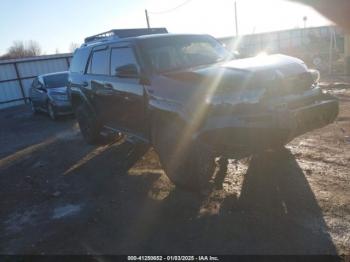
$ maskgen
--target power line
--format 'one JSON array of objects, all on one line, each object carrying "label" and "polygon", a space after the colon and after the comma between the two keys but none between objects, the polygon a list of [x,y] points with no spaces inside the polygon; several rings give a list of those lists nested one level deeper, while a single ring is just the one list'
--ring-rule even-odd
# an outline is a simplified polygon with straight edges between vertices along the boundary
[{"label": "power line", "polygon": [[148,13],[153,14],[161,14],[171,12],[177,9],[182,7],[183,6],[187,4],[191,1],[193,0],[186,0],[186,1],[177,6],[170,9],[165,10],[157,12],[154,12],[148,11]]}]

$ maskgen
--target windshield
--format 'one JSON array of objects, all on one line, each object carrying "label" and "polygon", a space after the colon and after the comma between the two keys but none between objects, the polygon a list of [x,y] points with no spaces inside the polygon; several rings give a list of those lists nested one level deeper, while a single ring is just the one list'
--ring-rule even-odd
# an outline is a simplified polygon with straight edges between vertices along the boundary
[{"label": "windshield", "polygon": [[184,69],[203,65],[216,63],[222,61],[231,59],[232,55],[215,39],[209,36],[204,35],[196,36],[184,35],[182,36],[172,36],[161,38],[143,39],[142,48],[145,52],[150,64],[151,64],[155,72],[161,73]]},{"label": "windshield", "polygon": [[62,73],[64,74],[59,74],[46,76],[45,75],[44,80],[46,88],[52,88],[63,87],[67,85],[68,81],[68,74],[66,73]]}]

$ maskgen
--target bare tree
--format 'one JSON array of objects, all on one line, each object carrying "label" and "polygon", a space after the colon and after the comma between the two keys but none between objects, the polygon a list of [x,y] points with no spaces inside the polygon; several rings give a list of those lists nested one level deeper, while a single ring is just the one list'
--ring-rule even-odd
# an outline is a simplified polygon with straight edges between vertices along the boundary
[{"label": "bare tree", "polygon": [[79,44],[72,42],[69,47],[69,52],[73,53],[79,46]]},{"label": "bare tree", "polygon": [[29,55],[34,56],[38,56],[42,54],[42,51],[40,45],[36,42],[32,40],[29,40],[26,44],[26,49]]},{"label": "bare tree", "polygon": [[40,45],[36,42],[32,40],[31,40],[27,42],[19,41],[14,41],[12,45],[8,49],[7,53],[0,58],[2,59],[13,59],[17,58],[30,57],[37,56],[42,54],[42,51]]},{"label": "bare tree", "polygon": [[24,57],[26,56],[26,52],[25,47],[23,41],[14,41],[12,45],[8,48],[8,52],[3,56],[10,58],[17,58]]}]

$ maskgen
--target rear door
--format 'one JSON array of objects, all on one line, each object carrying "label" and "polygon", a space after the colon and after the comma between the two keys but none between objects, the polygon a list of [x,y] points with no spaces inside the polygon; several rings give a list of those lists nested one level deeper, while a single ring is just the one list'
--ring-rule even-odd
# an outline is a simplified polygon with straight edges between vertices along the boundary
[{"label": "rear door", "polygon": [[86,79],[87,78],[86,71],[88,60],[90,55],[91,49],[90,47],[83,47],[76,50],[70,65],[69,72],[69,78],[68,82],[69,92],[82,93],[90,102],[90,98],[92,94],[90,88]]},{"label": "rear door", "polygon": [[109,76],[109,71],[110,51],[109,46],[105,45],[96,47],[92,51],[89,60],[88,67],[85,76],[85,80],[88,86],[91,91],[91,100],[96,111],[97,116],[100,121],[104,124],[110,121],[111,117],[112,117],[113,105],[116,102],[113,94],[106,84],[106,80]]}]

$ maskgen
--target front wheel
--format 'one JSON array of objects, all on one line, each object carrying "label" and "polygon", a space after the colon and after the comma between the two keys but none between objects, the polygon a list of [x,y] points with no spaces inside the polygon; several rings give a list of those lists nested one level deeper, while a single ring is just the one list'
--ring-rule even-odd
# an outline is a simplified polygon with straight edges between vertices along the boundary
[{"label": "front wheel", "polygon": [[199,141],[186,141],[187,139],[182,134],[186,133],[181,125],[176,122],[165,121],[152,128],[152,139],[153,145],[157,152],[162,166],[170,180],[177,186],[187,189],[198,191],[203,191],[210,189],[211,185],[210,181],[214,173],[216,167],[215,162],[214,155],[207,146]]},{"label": "front wheel", "polygon": [[38,112],[38,110],[34,104],[32,100],[30,100],[30,102],[31,110],[33,114],[37,114]]},{"label": "front wheel", "polygon": [[56,120],[57,118],[57,116],[53,106],[51,102],[48,102],[48,103],[47,107],[49,116],[52,120]]},{"label": "front wheel", "polygon": [[101,127],[100,123],[98,121],[91,111],[86,105],[82,104],[76,110],[75,114],[82,134],[85,141],[89,144],[95,144],[99,142],[101,137],[100,135]]}]

